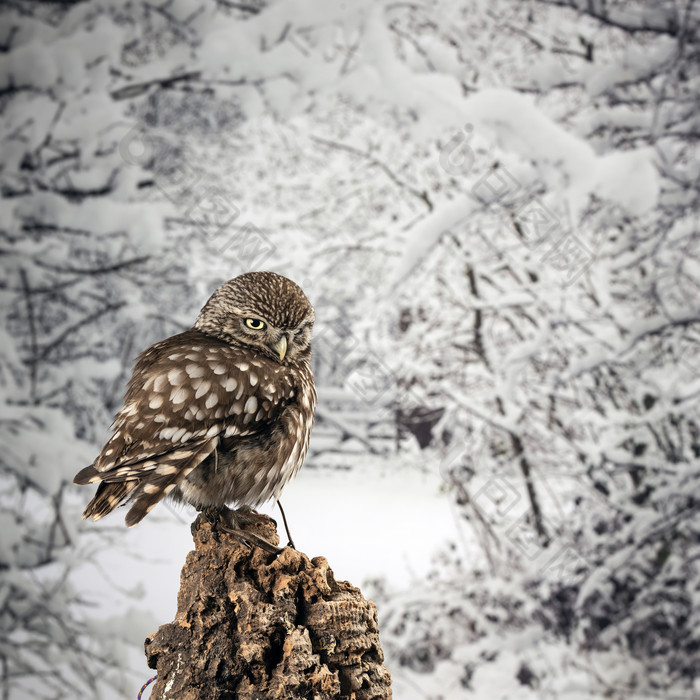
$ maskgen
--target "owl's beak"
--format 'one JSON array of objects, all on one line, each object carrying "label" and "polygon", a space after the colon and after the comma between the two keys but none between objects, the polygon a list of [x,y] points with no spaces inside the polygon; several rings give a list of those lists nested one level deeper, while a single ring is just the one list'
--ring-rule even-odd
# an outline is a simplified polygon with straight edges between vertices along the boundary
[{"label": "owl's beak", "polygon": [[284,334],[277,343],[272,346],[279,356],[280,360],[283,360],[286,354],[287,350],[287,339]]}]

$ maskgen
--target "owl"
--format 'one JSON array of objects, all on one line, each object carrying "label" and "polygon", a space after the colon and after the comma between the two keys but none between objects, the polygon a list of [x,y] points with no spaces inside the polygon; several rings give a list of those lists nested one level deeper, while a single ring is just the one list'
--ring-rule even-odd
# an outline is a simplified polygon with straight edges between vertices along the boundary
[{"label": "owl", "polygon": [[131,503],[124,522],[130,527],[140,522],[163,497],[190,504],[207,513],[220,511],[233,504],[243,514],[271,499],[278,500],[283,487],[298,471],[307,453],[317,400],[310,361],[314,311],[302,289],[290,280],[273,272],[252,272],[240,275],[219,287],[204,305],[192,329],[152,345],[138,357],[122,407],[114,419],[112,435],[93,464],[78,472],[74,484],[100,483],[96,493],[82,516],[97,521],[123,503]]}]

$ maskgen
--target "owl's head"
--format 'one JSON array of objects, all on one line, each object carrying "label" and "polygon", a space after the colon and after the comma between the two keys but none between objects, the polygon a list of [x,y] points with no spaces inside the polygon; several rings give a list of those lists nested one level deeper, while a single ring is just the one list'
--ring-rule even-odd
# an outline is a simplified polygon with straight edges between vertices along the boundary
[{"label": "owl's head", "polygon": [[201,310],[194,327],[200,331],[234,345],[251,347],[280,363],[304,359],[310,356],[311,333],[315,317],[314,310],[306,296],[299,286],[287,278],[272,272],[249,272],[241,275],[221,285],[212,295]]}]

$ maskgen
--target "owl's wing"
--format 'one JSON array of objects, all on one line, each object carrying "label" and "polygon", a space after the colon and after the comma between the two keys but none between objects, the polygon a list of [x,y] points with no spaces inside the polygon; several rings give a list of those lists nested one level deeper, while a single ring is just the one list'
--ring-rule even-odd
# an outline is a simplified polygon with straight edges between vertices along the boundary
[{"label": "owl's wing", "polygon": [[135,524],[167,493],[216,450],[221,439],[253,435],[267,426],[294,397],[293,387],[283,372],[255,357],[196,331],[192,330],[152,346],[138,360],[126,394],[124,406],[117,415],[112,426],[114,433],[93,464],[77,474],[74,481],[81,484],[103,482],[83,515],[98,519],[129,498],[135,502],[127,517],[127,524]]},{"label": "owl's wing", "polygon": [[122,465],[101,474],[101,482],[94,497],[88,505],[83,515],[83,519],[91,518],[96,521],[127,500],[132,500],[133,504],[126,516],[126,524],[130,527],[138,523],[162,498],[170,493],[187,475],[216,449],[217,438],[210,438],[175,449],[157,459],[147,460],[131,465]]}]

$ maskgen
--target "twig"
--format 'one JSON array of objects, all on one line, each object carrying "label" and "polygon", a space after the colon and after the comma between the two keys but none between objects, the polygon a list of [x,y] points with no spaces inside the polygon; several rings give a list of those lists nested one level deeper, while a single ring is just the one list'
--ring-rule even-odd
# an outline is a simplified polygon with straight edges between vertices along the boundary
[{"label": "twig", "polygon": [[384,172],[389,178],[393,182],[402,189],[406,190],[419,199],[426,205],[429,211],[433,211],[433,204],[425,191],[419,191],[409,185],[398,178],[386,165],[370,154],[350,145],[325,139],[320,137],[310,136],[311,140],[327,147],[345,151],[361,157]]},{"label": "twig", "polygon": [[29,364],[30,382],[30,392],[31,402],[36,405],[37,401],[38,346],[36,333],[35,314],[31,291],[25,268],[20,268],[19,272],[27,309],[27,316],[29,329],[31,360]]},{"label": "twig", "polygon": [[97,320],[107,313],[118,310],[126,305],[126,301],[115,304],[110,304],[103,308],[87,316],[81,320],[65,329],[56,339],[42,348],[40,355],[33,360],[31,364],[36,364],[38,361],[45,360],[51,352],[68,338],[75,331],[84,326]]},{"label": "twig", "polygon": [[202,76],[200,70],[166,78],[158,78],[143,82],[125,86],[110,93],[110,97],[116,101],[132,98],[142,94],[155,85],[163,88],[167,88],[177,83],[186,81],[199,79]]},{"label": "twig", "polygon": [[47,263],[42,260],[36,260],[37,265],[46,269],[61,273],[88,275],[95,275],[113,272],[135,265],[147,262],[151,257],[146,255],[131,259],[100,267],[88,268],[80,268],[68,266],[60,266]]}]

